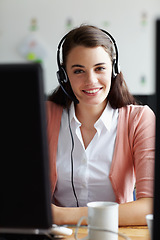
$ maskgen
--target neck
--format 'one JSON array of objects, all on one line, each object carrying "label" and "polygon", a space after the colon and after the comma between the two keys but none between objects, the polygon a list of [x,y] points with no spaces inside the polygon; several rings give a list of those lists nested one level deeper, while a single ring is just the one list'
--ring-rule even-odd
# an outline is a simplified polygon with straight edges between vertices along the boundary
[{"label": "neck", "polygon": [[99,118],[104,110],[106,106],[107,102],[102,103],[104,104],[98,105],[84,105],[81,103],[77,104],[76,107],[75,111],[76,115],[76,116],[81,123],[83,127],[84,126],[89,128],[93,126],[94,126],[95,123]]}]

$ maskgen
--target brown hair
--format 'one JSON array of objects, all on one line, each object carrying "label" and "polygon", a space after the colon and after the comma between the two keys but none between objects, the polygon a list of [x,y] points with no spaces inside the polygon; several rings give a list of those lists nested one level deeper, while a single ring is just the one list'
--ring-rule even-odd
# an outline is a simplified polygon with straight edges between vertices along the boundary
[{"label": "brown hair", "polygon": [[[98,28],[94,26],[88,25],[81,25],[81,26],[72,30],[67,34],[65,39],[62,45],[62,63],[61,63],[64,69],[65,69],[66,64],[68,55],[70,52],[74,47],[79,45],[87,47],[91,47],[102,46],[109,55],[111,59],[112,63],[115,58],[115,50],[113,44],[113,43],[109,37],[103,31]],[[111,85],[111,86],[107,99],[110,103],[113,109],[114,108],[118,108],[131,104],[136,104],[136,101],[133,96],[129,91],[123,76],[122,72],[120,72],[114,79],[112,76]],[[64,107],[66,107],[70,106],[71,102],[71,101],[65,94],[60,86],[58,86],[54,91],[48,98],[48,100],[52,101]],[[69,81],[65,84],[65,88],[69,95],[73,96],[74,94],[71,88]]]}]

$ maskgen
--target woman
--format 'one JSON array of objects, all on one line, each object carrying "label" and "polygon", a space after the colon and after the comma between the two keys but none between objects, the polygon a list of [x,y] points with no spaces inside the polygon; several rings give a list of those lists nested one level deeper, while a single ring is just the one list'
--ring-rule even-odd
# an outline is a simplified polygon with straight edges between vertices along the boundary
[{"label": "woman", "polygon": [[[54,222],[58,224],[76,224],[81,216],[87,215],[87,202],[96,201],[115,201],[119,203],[119,225],[142,225],[146,224],[145,215],[152,213],[153,194],[154,166],[155,116],[151,109],[147,106],[136,105],[135,99],[129,92],[118,64],[118,50],[113,38],[105,32],[93,26],[83,25],[69,32],[60,43],[59,48],[62,43],[62,63],[61,63],[58,49],[58,61],[59,69],[58,74],[60,85],[47,100],[48,128],[48,133],[50,160],[50,172],[53,201],[52,205],[54,218]],[[133,201],[133,191],[136,183],[136,201]]]}]

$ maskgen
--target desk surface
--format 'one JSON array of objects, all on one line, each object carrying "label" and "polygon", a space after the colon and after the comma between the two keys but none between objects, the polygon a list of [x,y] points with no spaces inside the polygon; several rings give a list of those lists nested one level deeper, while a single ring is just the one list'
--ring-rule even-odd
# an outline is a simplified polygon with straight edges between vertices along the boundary
[{"label": "desk surface", "polygon": [[[125,227],[121,227],[119,228],[119,232],[126,235],[132,239],[130,240],[150,240],[149,231],[147,226],[129,226]],[[85,237],[87,234],[87,229],[85,228],[81,228],[79,229],[79,233],[78,237],[81,238]],[[75,240],[74,236],[75,228],[70,228],[73,229],[73,234],[71,236],[67,237],[64,237],[68,240]]]}]

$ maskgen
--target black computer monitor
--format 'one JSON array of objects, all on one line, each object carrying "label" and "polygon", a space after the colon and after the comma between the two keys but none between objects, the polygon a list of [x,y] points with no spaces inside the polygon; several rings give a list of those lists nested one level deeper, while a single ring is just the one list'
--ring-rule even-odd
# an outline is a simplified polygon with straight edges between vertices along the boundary
[{"label": "black computer monitor", "polygon": [[48,229],[52,226],[51,201],[49,174],[48,147],[46,129],[46,117],[44,96],[43,73],[41,65],[37,63],[16,63],[14,64],[0,64],[0,87],[1,91],[0,96],[0,165],[0,233],[32,233]]},{"label": "black computer monitor", "polygon": [[160,239],[160,20],[159,18],[156,22],[156,67],[156,143],[155,162],[155,176],[154,195],[154,215],[153,234],[153,240],[157,240]]}]

